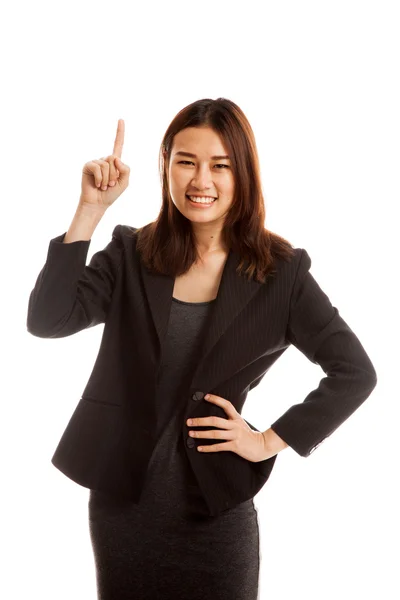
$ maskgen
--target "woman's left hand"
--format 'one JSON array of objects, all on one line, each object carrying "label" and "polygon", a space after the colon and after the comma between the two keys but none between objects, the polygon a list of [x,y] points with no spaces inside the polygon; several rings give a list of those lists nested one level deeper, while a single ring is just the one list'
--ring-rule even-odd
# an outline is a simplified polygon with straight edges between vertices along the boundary
[{"label": "woman's left hand", "polygon": [[212,426],[220,428],[220,430],[196,431],[189,431],[190,437],[197,438],[207,438],[229,440],[224,443],[206,445],[197,448],[199,451],[206,452],[232,451],[250,462],[259,462],[273,456],[268,451],[263,433],[251,429],[246,422],[236,410],[230,401],[213,394],[208,394],[209,398],[205,397],[206,401],[212,402],[223,408],[229,419],[226,419],[215,416],[191,419],[192,423],[187,423],[190,427],[195,426]]}]

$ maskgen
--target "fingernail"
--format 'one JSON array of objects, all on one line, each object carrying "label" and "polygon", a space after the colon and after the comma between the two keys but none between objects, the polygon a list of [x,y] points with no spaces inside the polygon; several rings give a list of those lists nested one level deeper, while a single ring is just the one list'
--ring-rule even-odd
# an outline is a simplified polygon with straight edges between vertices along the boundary
[{"label": "fingernail", "polygon": [[115,182],[114,181],[110,181],[109,184],[110,186],[114,186],[115,184]]}]

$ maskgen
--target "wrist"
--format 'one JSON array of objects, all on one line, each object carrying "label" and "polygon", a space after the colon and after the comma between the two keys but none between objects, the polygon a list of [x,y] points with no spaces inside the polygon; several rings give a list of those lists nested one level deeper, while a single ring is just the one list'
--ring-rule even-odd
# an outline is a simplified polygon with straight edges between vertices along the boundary
[{"label": "wrist", "polygon": [[79,204],[76,210],[76,215],[83,218],[90,220],[100,220],[104,215],[107,209],[98,206],[94,206]]},{"label": "wrist", "polygon": [[105,211],[106,210],[80,206],[78,206],[70,226],[63,239],[63,243],[69,243],[77,241],[87,241],[91,240],[93,234]]},{"label": "wrist", "polygon": [[269,427],[263,434],[266,450],[273,455],[278,453],[282,450],[288,447],[288,444],[280,437]]}]

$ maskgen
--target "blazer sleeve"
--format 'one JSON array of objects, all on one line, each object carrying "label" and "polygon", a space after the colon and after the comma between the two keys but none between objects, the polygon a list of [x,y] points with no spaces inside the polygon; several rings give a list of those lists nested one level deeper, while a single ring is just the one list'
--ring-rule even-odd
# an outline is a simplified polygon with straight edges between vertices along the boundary
[{"label": "blazer sleeve", "polygon": [[87,254],[91,240],[82,240],[69,243],[63,243],[66,232],[50,240],[45,264],[39,274],[29,298],[26,324],[28,332],[37,337],[48,338],[66,337],[82,330],[105,322],[117,275],[123,256],[123,247],[121,237],[121,225],[117,225],[112,232],[112,238],[106,247],[93,255],[88,265],[86,265]]},{"label": "blazer sleeve", "polygon": [[310,273],[311,260],[306,250],[301,248],[300,259],[292,292],[287,330],[287,339],[312,362],[320,365],[326,375],[320,382],[318,387],[309,393],[303,401],[292,406],[270,426],[279,436],[301,456],[307,457],[351,415],[370,395],[377,383],[377,374],[371,361],[356,335],[340,315],[338,311]]}]

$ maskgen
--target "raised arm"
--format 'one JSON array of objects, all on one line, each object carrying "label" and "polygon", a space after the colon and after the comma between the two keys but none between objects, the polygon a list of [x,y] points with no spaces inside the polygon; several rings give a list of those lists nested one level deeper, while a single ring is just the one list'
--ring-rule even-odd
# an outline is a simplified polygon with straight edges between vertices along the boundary
[{"label": "raised arm", "polygon": [[30,333],[39,337],[65,337],[84,329],[105,321],[122,257],[123,249],[121,238],[121,226],[116,226],[112,235],[112,239],[106,247],[93,255],[90,263],[86,267],[86,259],[93,232],[106,211],[129,185],[130,168],[121,161],[125,128],[124,121],[120,119],[117,126],[112,155],[88,162],[84,166],[82,172],[81,194],[77,209],[68,231],[61,235],[51,239],[45,264],[39,274],[29,298],[27,320],[27,328]]}]

